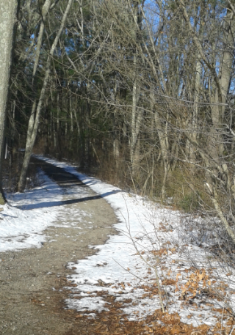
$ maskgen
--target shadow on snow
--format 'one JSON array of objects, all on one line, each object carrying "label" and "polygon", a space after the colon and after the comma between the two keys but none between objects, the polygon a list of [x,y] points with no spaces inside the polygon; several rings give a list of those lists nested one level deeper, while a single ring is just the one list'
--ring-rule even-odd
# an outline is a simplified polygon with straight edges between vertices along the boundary
[{"label": "shadow on snow", "polygon": [[68,205],[77,203],[89,201],[103,198],[120,192],[119,190],[114,190],[116,191],[107,192],[103,194],[99,195],[90,196],[78,199],[73,199],[61,201],[52,201],[42,202],[34,204],[31,204],[19,206],[13,206],[15,207],[22,210],[31,210],[41,208],[57,207],[58,206]]}]

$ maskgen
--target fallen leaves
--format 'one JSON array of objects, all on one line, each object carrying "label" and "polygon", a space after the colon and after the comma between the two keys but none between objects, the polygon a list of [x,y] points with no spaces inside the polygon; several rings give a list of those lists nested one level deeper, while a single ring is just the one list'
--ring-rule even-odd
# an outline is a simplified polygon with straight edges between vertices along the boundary
[{"label": "fallen leaves", "polygon": [[[181,284],[179,283],[179,279],[180,275],[178,273],[176,276],[176,287],[175,292],[181,291],[181,299],[191,299],[195,297],[198,292],[200,294],[202,289],[211,286],[211,280],[209,280],[209,276],[207,274],[205,269],[201,269],[201,270],[196,269],[194,272],[189,275],[186,283],[185,284]],[[193,295],[188,296],[189,293]]]},{"label": "fallen leaves", "polygon": [[165,279],[163,280],[162,281],[162,285],[175,285],[176,284],[176,280],[172,279]]},{"label": "fallen leaves", "polygon": [[[216,290],[223,294],[227,288],[225,283],[214,280],[212,272],[203,268],[199,269],[192,267],[185,267],[186,262],[180,260],[172,260],[173,256],[171,259],[172,263],[179,263],[181,267],[174,266],[170,270],[166,261],[167,256],[171,256],[177,252],[177,248],[167,243],[157,250],[150,250],[149,257],[153,262],[146,267],[147,275],[145,283],[136,287],[127,282],[121,282],[113,284],[108,284],[99,279],[97,286],[108,286],[115,290],[112,295],[107,290],[87,292],[86,293],[102,297],[102,300],[106,302],[105,306],[108,310],[100,312],[93,311],[82,314],[76,314],[75,319],[89,318],[89,321],[92,325],[92,332],[89,332],[90,335],[143,335],[147,334],[160,335],[192,335],[223,334],[229,334],[229,329],[231,330],[234,324],[234,320],[222,309],[214,309],[215,305],[208,299],[215,299],[220,300],[216,294]],[[160,308],[151,314],[147,315],[145,308],[149,308],[143,300],[146,298],[153,299],[153,304],[159,301],[159,291],[157,282],[153,282],[154,262],[158,258],[164,261],[158,263],[161,275],[160,282],[163,300],[169,310],[173,303],[169,300],[173,297],[180,300],[178,313],[169,314],[168,311],[164,314]],[[203,320],[205,313],[205,308],[216,315],[218,322],[211,327],[205,324],[195,327],[191,324],[182,323],[180,316],[190,305],[190,314],[186,318],[187,322],[193,322],[195,316]],[[142,293],[138,297],[138,299],[124,299],[129,292],[133,292],[136,289],[143,289]],[[136,321],[129,321],[123,310],[129,306]],[[97,315],[94,319],[90,319],[90,313]],[[148,253],[145,251],[141,251],[141,256]],[[201,302],[202,306],[198,303],[199,299],[206,300]],[[130,268],[125,268],[128,273]],[[180,293],[174,294],[174,287],[176,292]],[[137,268],[142,270],[142,266]],[[228,278],[231,273],[227,273]],[[103,266],[98,263],[97,266]],[[72,282],[69,286],[73,286]]]},{"label": "fallen leaves", "polygon": [[167,255],[168,254],[168,250],[166,248],[162,248],[158,250],[151,250],[150,253],[151,253],[155,256],[160,256]]},{"label": "fallen leaves", "polygon": [[124,313],[120,311],[119,307],[117,308],[115,302],[113,306],[109,312],[105,311],[101,313],[99,313],[95,319],[89,321],[92,325],[93,332],[89,334],[92,335],[145,335],[149,334],[154,335],[190,335],[192,334],[205,335],[207,334],[210,327],[206,325],[198,327],[194,327],[191,325],[185,324],[180,321],[180,317],[177,313],[171,314],[167,313],[163,313],[160,309],[155,311],[153,314],[148,316],[146,320],[134,321],[130,321],[125,317]]}]

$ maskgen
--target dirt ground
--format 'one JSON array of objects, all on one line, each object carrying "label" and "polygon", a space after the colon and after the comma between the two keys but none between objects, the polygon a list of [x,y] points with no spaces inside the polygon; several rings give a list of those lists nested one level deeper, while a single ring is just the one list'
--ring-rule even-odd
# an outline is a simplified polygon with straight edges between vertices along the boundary
[{"label": "dirt ground", "polygon": [[[87,246],[103,244],[111,234],[115,233],[113,226],[117,219],[113,211],[104,199],[100,198],[91,190],[71,175],[58,168],[34,159],[34,163],[40,165],[44,171],[58,183],[64,189],[64,199],[63,204],[69,211],[70,215],[66,214],[66,210],[61,210],[55,226],[51,226],[44,232],[48,240],[39,248],[24,249],[20,251],[0,253],[0,334],[35,335],[48,334],[52,335],[69,334],[92,334],[91,325],[87,318],[79,318],[77,311],[66,310],[64,303],[69,293],[66,287],[67,281],[65,277],[73,272],[67,268],[68,262],[74,262],[96,252]],[[76,184],[86,189],[86,199],[76,199],[68,190]],[[72,210],[79,210],[89,212],[89,216],[84,215],[82,221],[76,221],[71,214]],[[68,228],[62,226],[65,221],[72,221],[75,226]],[[78,227],[82,228],[82,236],[81,231]]]}]

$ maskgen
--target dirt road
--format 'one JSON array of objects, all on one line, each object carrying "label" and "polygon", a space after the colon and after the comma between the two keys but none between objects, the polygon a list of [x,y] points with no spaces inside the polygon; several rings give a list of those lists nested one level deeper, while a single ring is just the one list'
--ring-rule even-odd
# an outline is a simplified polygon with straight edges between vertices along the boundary
[{"label": "dirt road", "polygon": [[[97,196],[94,192],[71,175],[58,168],[40,161],[34,160],[39,166],[63,188],[64,196],[62,203],[63,206],[59,206],[59,216],[54,226],[49,227],[45,232],[47,240],[40,249],[34,248],[21,251],[0,253],[0,334],[32,335],[47,334],[51,335],[70,334],[92,334],[88,319],[78,318],[78,312],[64,309],[64,302],[69,293],[66,289],[66,276],[72,272],[66,267],[67,263],[82,259],[96,252],[87,246],[105,243],[109,234],[116,233],[112,227],[117,220],[113,211],[106,201]],[[74,186],[79,186],[81,195],[74,193]],[[79,209],[82,217],[78,218],[72,214]]]}]

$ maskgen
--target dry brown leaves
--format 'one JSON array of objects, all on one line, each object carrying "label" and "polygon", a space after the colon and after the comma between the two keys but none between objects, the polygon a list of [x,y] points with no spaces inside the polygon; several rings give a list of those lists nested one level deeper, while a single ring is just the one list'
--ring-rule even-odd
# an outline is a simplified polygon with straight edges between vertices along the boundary
[{"label": "dry brown leaves", "polygon": [[[154,335],[182,335],[196,335],[219,334],[229,334],[234,324],[232,317],[226,324],[227,328],[223,327],[221,329],[221,323],[219,322],[212,329],[206,325],[202,325],[198,327],[193,327],[192,325],[181,323],[179,313],[170,314],[168,313],[163,313],[160,309],[156,310],[152,315],[148,315],[144,320],[136,321],[129,321],[127,317],[122,310],[126,303],[135,305],[135,302],[130,299],[127,299],[121,302],[119,301],[115,301],[115,297],[108,294],[106,290],[99,293],[107,303],[106,307],[109,308],[109,311],[104,311],[100,313],[96,313],[95,319],[90,319],[89,316],[90,312],[77,314],[76,317],[81,319],[87,318],[87,323],[89,323],[89,335],[145,335],[149,334]],[[157,290],[155,286],[151,287],[146,285],[142,285],[141,288],[143,288],[149,296],[157,294]],[[79,334],[83,335],[81,329]],[[138,311],[134,313],[138,316]],[[83,333],[87,335],[87,332]]]},{"label": "dry brown leaves", "polygon": [[90,335],[145,335],[149,334],[158,335],[175,335],[179,334],[189,335],[196,334],[200,335],[204,335],[208,334],[209,326],[203,325],[196,328],[191,325],[185,324],[181,322],[178,313],[172,314],[164,313],[160,310],[156,310],[155,313],[149,316],[143,321],[129,321],[125,315],[120,311],[119,307],[115,308],[115,302],[113,306],[109,312],[103,312],[97,315],[96,320],[89,320],[89,322],[92,322],[93,327],[93,331]]}]

